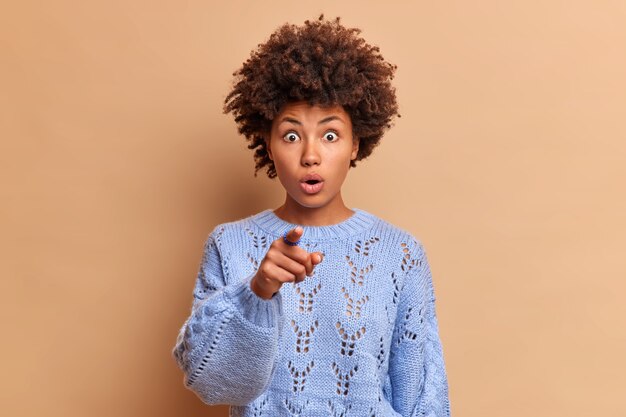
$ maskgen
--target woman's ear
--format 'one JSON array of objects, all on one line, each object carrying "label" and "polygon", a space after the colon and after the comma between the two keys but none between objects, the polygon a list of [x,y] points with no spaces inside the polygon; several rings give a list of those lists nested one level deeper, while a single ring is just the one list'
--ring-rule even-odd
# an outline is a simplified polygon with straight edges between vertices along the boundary
[{"label": "woman's ear", "polygon": [[351,156],[351,160],[353,160],[357,158],[359,148],[360,140],[356,137],[353,136],[353,146]]}]

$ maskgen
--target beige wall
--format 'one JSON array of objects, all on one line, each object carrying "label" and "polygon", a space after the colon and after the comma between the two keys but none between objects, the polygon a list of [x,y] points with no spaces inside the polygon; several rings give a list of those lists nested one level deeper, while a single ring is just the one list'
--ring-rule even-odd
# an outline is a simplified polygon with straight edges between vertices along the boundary
[{"label": "beige wall", "polygon": [[625,283],[626,75],[626,7],[623,1],[587,1],[374,2],[352,1],[215,3],[197,1],[5,2],[0,8],[0,227],[0,316],[2,320],[0,414],[4,416],[227,416],[226,407],[209,408],[183,387],[182,376],[170,354],[177,332],[188,313],[203,241],[214,225],[281,205],[283,192],[279,182],[253,176],[253,159],[231,118],[220,113],[233,71],[246,59],[251,49],[284,21],[299,23],[322,12],[363,29],[363,35],[399,67],[396,82],[402,116],[371,157],[351,173],[343,189],[347,205],[367,210],[411,231],[426,244],[432,266],[454,416],[487,417],[623,416],[626,369]]}]

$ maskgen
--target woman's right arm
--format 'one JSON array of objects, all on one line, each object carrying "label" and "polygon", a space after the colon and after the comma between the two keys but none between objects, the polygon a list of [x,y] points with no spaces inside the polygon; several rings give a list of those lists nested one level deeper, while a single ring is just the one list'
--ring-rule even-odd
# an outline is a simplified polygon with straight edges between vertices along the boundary
[{"label": "woman's right arm", "polygon": [[251,290],[250,283],[254,273],[240,280],[234,279],[226,286],[219,249],[215,239],[215,228],[205,242],[203,255],[193,292],[193,302],[190,315],[180,330],[172,353],[178,365],[185,373],[184,381],[186,388],[191,389],[205,404],[220,404],[243,405],[249,403],[263,393],[269,384],[275,369],[283,317],[281,296],[279,292],[267,300],[260,297]]}]

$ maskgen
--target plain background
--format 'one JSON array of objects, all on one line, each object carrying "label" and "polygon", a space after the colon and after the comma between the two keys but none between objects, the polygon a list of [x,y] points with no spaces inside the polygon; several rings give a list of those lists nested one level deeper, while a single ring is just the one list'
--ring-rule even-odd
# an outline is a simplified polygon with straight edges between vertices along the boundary
[{"label": "plain background", "polygon": [[362,29],[362,35],[398,67],[396,82],[401,115],[372,156],[350,172],[343,191],[347,206],[362,208],[414,233],[425,244],[432,268],[454,417],[527,417],[624,416],[626,329],[625,322],[626,156],[626,4],[622,1],[543,1],[335,2],[86,1],[4,2],[0,8],[0,184],[1,188],[0,309],[2,324],[0,414],[4,416],[227,416],[227,407],[208,407],[183,386],[183,376],[170,355],[178,330],[190,311],[191,295],[205,237],[215,225],[281,205],[284,197],[279,181],[253,175],[253,158],[231,117],[220,112],[233,74],[255,47],[283,22],[301,23],[322,13]]}]

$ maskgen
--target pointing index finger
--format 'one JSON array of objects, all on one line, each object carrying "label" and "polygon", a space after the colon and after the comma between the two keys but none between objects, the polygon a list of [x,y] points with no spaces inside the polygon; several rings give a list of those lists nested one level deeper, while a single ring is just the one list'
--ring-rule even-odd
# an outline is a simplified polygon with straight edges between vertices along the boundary
[{"label": "pointing index finger", "polygon": [[298,242],[304,231],[302,227],[300,226],[296,226],[296,227],[289,231],[286,236],[287,240],[288,240],[293,243]]}]

